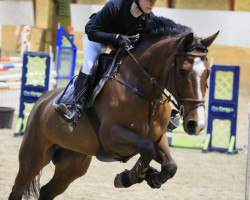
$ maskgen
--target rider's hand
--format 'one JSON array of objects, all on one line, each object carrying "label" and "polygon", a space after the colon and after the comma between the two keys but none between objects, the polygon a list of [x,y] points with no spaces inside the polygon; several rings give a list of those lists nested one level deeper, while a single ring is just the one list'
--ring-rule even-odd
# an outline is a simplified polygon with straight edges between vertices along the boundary
[{"label": "rider's hand", "polygon": [[117,42],[119,46],[124,48],[128,48],[137,41],[138,41],[139,37],[139,35],[128,36],[120,34],[118,34],[116,38],[117,38]]}]

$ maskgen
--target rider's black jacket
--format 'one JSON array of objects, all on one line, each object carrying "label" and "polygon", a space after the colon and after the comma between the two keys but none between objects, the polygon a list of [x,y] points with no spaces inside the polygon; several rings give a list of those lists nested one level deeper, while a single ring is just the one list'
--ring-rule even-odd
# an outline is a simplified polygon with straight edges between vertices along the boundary
[{"label": "rider's black jacket", "polygon": [[85,31],[88,35],[89,40],[107,45],[116,45],[116,38],[117,34],[131,35],[135,35],[141,32],[145,29],[147,22],[149,18],[155,16],[151,11],[148,15],[144,13],[137,18],[132,15],[130,11],[133,0],[110,0],[99,12],[92,16],[89,21],[85,27]]}]

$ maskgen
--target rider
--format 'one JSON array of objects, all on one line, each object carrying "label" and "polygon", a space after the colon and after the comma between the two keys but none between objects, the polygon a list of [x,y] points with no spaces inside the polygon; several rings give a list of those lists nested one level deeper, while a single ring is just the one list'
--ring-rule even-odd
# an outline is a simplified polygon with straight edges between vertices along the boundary
[{"label": "rider", "polygon": [[155,5],[156,0],[110,0],[98,13],[91,15],[90,19],[85,28],[85,33],[83,37],[83,43],[84,61],[78,76],[74,83],[74,99],[70,106],[63,103],[60,103],[56,109],[62,117],[64,122],[68,125],[70,132],[75,128],[81,115],[89,88],[89,81],[91,77],[91,69],[98,59],[101,53],[105,52],[108,46],[128,48],[135,42],[138,40],[138,34],[143,31],[150,17],[155,16],[151,11]]},{"label": "rider", "polygon": [[101,53],[105,52],[108,46],[129,48],[138,38],[138,34],[143,31],[147,23],[148,19],[154,15],[151,11],[155,5],[156,0],[111,0],[97,13],[92,15],[89,21],[85,27],[85,33],[83,37],[83,43],[84,61],[78,76],[74,83],[74,100],[70,106],[63,103],[60,103],[56,109],[63,118],[66,123],[73,128],[75,128],[82,112],[88,91],[89,85],[89,81],[91,77],[91,70],[93,66],[98,59]]}]

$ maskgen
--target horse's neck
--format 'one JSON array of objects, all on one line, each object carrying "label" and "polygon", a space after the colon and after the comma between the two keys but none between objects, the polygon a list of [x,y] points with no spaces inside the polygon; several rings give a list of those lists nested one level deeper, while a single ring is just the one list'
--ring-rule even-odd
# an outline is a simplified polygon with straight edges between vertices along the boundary
[{"label": "horse's neck", "polygon": [[[142,66],[149,76],[155,79],[162,89],[166,88],[167,79],[170,75],[170,66],[173,60],[175,51],[177,46],[177,38],[172,38],[170,39],[165,39],[155,43],[150,46],[142,46],[138,48],[138,49],[134,51],[133,55],[141,66]],[[154,96],[158,96],[162,93],[160,91],[155,89],[149,79],[145,75],[140,68],[133,59],[131,56],[127,56],[122,63],[121,67],[120,65],[119,75],[122,80],[139,89],[147,96],[150,97]]]},{"label": "horse's neck", "polygon": [[170,76],[170,67],[174,57],[174,55],[176,48],[176,40],[177,39],[174,38],[170,39],[165,39],[158,42],[149,47],[139,58],[138,60],[148,73],[151,77],[153,77],[161,87],[161,88],[165,88],[166,86],[167,80]]}]

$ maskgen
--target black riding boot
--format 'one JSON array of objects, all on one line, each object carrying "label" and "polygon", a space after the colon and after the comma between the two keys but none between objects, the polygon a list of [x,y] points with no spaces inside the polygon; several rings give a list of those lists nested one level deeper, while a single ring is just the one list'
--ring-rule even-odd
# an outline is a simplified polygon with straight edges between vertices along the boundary
[{"label": "black riding boot", "polygon": [[63,104],[65,103],[60,103],[58,107],[56,109],[61,113],[59,114],[63,115],[63,119],[65,131],[70,132],[74,131],[73,130],[77,125],[77,123],[81,116],[84,106],[85,101],[89,86],[89,82],[90,76],[85,74],[80,71],[80,72],[77,78],[74,83],[74,98],[73,102],[69,105]]}]

